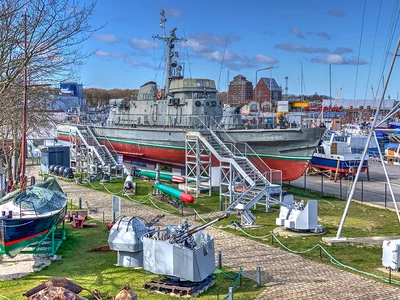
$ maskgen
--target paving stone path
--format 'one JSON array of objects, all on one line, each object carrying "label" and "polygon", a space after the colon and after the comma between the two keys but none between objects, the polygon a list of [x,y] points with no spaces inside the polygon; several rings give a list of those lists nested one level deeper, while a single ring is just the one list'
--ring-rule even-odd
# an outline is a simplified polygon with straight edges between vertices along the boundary
[{"label": "paving stone path", "polygon": [[[223,264],[236,270],[242,267],[244,275],[255,280],[255,271],[257,266],[261,266],[262,274],[262,283],[267,286],[266,290],[255,299],[400,299],[400,287],[382,283],[321,263],[305,259],[297,255],[254,241],[213,228],[208,227],[207,232],[215,238],[215,250],[222,250]],[[74,183],[59,181],[64,191],[68,194],[68,198],[77,206],[80,197],[82,197],[83,207],[88,203],[91,208],[97,208],[97,213],[89,213],[92,218],[102,221],[104,212],[105,222],[111,221],[111,195],[101,191],[97,191],[80,186]],[[149,220],[162,212],[147,206],[134,203],[121,198],[121,206],[122,214],[128,216],[140,216]],[[167,224],[179,224],[182,218],[168,214],[160,223],[161,226]]]}]

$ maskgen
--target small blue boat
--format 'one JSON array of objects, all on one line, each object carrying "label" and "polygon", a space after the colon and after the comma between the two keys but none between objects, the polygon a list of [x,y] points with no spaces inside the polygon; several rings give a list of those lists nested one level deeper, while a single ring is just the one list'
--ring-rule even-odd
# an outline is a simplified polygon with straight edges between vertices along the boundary
[{"label": "small blue boat", "polygon": [[[311,160],[311,166],[317,169],[324,170],[330,170],[337,174],[355,174],[360,164],[362,154],[357,153],[353,154],[351,150],[351,136],[339,135],[332,133],[329,140],[322,140]],[[361,171],[364,172],[368,166],[369,155],[366,155]]]}]

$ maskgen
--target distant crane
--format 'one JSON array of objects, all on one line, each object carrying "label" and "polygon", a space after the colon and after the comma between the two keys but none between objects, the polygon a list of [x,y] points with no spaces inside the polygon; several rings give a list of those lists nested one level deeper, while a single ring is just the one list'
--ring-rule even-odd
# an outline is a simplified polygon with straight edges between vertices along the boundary
[{"label": "distant crane", "polygon": [[339,93],[336,99],[334,100],[340,100],[341,94],[342,94],[343,86],[343,84],[340,88]]}]

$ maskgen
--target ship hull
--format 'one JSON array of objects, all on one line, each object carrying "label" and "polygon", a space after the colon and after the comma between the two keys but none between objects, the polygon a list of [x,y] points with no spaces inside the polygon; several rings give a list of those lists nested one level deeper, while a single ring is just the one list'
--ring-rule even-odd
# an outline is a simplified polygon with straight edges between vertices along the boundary
[{"label": "ship hull", "polygon": [[24,218],[15,217],[10,218],[4,217],[0,217],[0,253],[5,254],[11,257],[15,257],[20,252],[27,246],[42,240],[55,224],[57,226],[64,220],[66,213],[66,205],[55,213],[51,215],[40,217]]},{"label": "ship hull", "polygon": [[[291,181],[297,179],[303,174],[307,167],[324,131],[324,128],[293,128],[295,129],[245,130],[232,130],[228,131],[230,136],[235,140],[241,143],[247,143],[254,151],[271,169],[282,170],[282,181]],[[98,126],[92,128],[99,142],[115,150],[118,154],[122,154],[125,160],[137,160],[147,162],[158,162],[163,164],[181,167],[185,167],[185,138],[186,130],[182,129],[133,128],[119,127],[104,127]],[[69,141],[70,124],[61,124],[57,126],[57,136],[59,140]],[[248,154],[250,161],[254,155]],[[217,161],[213,161],[213,165],[217,165]],[[230,141],[223,141],[227,143]]]},{"label": "ship hull", "polygon": [[[341,160],[318,157],[314,156],[311,161],[311,166],[323,170],[328,170],[336,172],[343,174],[356,173],[357,169],[360,164],[360,160]],[[365,172],[365,171],[368,166],[368,161],[364,161],[363,166],[361,170],[361,172]]]}]

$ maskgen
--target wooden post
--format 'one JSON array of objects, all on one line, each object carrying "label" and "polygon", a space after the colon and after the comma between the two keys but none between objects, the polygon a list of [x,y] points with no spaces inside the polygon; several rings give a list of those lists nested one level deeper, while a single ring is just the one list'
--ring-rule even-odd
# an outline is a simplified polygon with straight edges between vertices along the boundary
[{"label": "wooden post", "polygon": [[334,178],[334,182],[337,182],[337,177],[340,164],[340,160],[338,160],[336,169]]},{"label": "wooden post", "polygon": [[366,167],[367,176],[367,180],[370,181],[370,175],[369,170],[369,166]]}]

